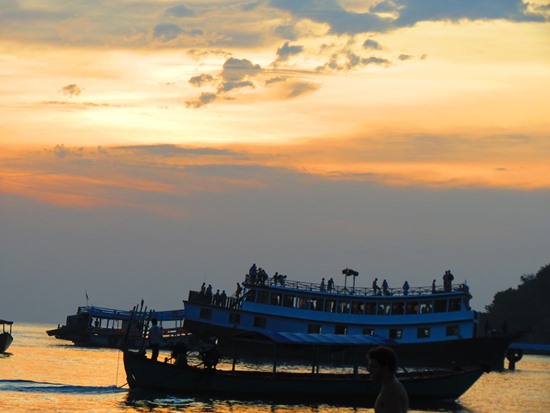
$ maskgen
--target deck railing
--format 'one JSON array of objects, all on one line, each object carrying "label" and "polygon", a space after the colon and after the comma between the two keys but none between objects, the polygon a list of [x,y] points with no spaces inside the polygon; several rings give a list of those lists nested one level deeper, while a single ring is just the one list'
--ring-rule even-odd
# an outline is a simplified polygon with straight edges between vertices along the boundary
[{"label": "deck railing", "polygon": [[421,295],[442,293],[449,292],[468,292],[468,286],[465,284],[459,284],[452,286],[450,291],[445,291],[443,285],[411,287],[407,290],[400,288],[388,288],[385,292],[381,287],[376,290],[372,288],[335,285],[330,291],[327,287],[326,282],[323,290],[321,283],[316,283],[290,280],[286,280],[276,282],[270,278],[264,283],[258,282],[254,283],[246,282],[242,284],[248,288],[256,286],[267,286],[304,291],[311,291],[331,293],[345,294],[357,296],[400,296]]},{"label": "deck railing", "polygon": [[[376,291],[371,288],[336,286],[330,291],[326,289],[322,290],[320,283],[316,283],[288,280],[281,282],[274,282],[270,279],[264,283],[256,283],[244,282],[244,293],[256,287],[268,287],[287,292],[291,290],[298,292],[306,292],[326,293],[329,298],[331,293],[336,293],[358,298],[363,297],[405,297],[425,295],[434,295],[451,292],[460,293],[468,293],[468,286],[464,284],[455,285],[450,291],[444,291],[443,286],[427,287],[412,287],[408,289],[407,293],[401,288],[388,288],[386,292],[377,289]],[[189,292],[188,301],[192,303],[238,309],[242,307],[243,296],[232,295],[221,299],[214,295],[192,290]]]}]

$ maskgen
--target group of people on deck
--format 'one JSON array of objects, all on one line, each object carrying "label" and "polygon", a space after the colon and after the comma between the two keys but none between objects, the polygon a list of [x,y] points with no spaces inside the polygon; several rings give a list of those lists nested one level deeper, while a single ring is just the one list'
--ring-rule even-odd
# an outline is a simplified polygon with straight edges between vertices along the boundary
[{"label": "group of people on deck", "polygon": [[331,277],[325,285],[325,278],[322,278],[322,280],[320,284],[320,291],[325,292],[330,292],[334,291],[335,287],[334,281],[332,277]]},{"label": "group of people on deck", "polygon": [[[394,294],[390,291],[389,285],[386,279],[383,280],[381,289],[378,285],[378,277],[373,280],[372,286],[373,294],[376,295],[381,295],[390,296]],[[408,295],[409,287],[408,281],[405,281],[405,282],[402,288],[403,292],[404,295]]]},{"label": "group of people on deck", "polygon": [[[378,278],[375,278],[372,284],[373,295],[393,295],[389,288],[389,286],[386,279],[384,279],[382,285],[382,289],[378,285]],[[452,282],[454,279],[454,277],[450,270],[446,270],[443,276],[443,292],[452,292]],[[402,291],[403,295],[408,295],[410,287],[408,281],[405,281],[402,287]],[[437,291],[435,278],[432,282],[432,292],[434,295]]]},{"label": "group of people on deck", "polygon": [[[248,273],[245,276],[245,282],[251,284],[271,285],[284,287],[287,276],[276,272],[271,279],[265,270],[254,263],[250,268]],[[210,283],[207,287],[203,281],[199,294],[204,297],[206,301],[212,304],[224,307],[228,302],[228,298],[224,289],[220,294],[219,288],[214,294]],[[390,289],[388,282],[384,279],[381,286],[378,286],[378,278],[374,278],[372,285],[372,294],[377,295],[392,296],[397,289]],[[319,290],[323,292],[337,292],[334,281],[332,277],[326,281],[323,277],[319,285]],[[452,291],[452,283],[454,277],[450,270],[446,270],[443,276],[443,292],[448,292]],[[410,286],[406,280],[399,292],[406,296],[409,294]],[[234,296],[237,300],[241,299],[241,295],[243,291],[242,286],[237,281],[237,287]],[[436,282],[435,278],[432,283],[432,293],[437,293]]]},{"label": "group of people on deck", "polygon": [[[252,284],[259,284],[266,285],[269,283],[274,286],[280,285],[284,287],[287,276],[286,275],[282,275],[277,272],[270,278],[265,270],[254,263],[250,268],[245,277],[245,282]],[[393,294],[386,279],[383,280],[382,287],[378,286],[378,278],[374,278],[372,285],[372,289],[373,295],[378,295],[391,296]],[[443,291],[448,292],[452,291],[452,283],[454,277],[450,270],[446,270],[443,276]],[[319,285],[319,290],[323,292],[332,292],[336,290],[334,281],[332,277],[326,282],[324,276]],[[404,295],[409,295],[410,285],[406,279],[401,289],[401,293]],[[432,293],[437,293],[435,278],[432,283]],[[239,283],[236,294],[238,299],[241,292]]]},{"label": "group of people on deck", "polygon": [[[259,267],[258,268],[255,263],[250,267],[248,274],[246,274],[245,279],[246,282],[252,284],[259,284],[266,285],[270,279],[269,275],[267,273],[263,268]],[[286,280],[287,276],[280,274],[276,272],[271,279],[271,285],[279,285],[284,287]]]},{"label": "group of people on deck", "polygon": [[205,298],[209,302],[215,305],[222,306],[226,306],[227,295],[224,289],[220,294],[220,290],[218,288],[215,294],[212,293],[212,287],[210,283],[206,288],[206,284],[203,282],[199,291],[199,295]]}]

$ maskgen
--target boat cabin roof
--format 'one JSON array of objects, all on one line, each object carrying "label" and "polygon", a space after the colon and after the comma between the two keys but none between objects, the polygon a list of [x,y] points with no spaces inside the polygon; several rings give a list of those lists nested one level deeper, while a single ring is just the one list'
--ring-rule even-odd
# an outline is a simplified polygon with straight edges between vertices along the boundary
[{"label": "boat cabin roof", "polygon": [[233,336],[235,340],[246,340],[270,342],[277,344],[320,346],[328,345],[362,346],[383,345],[393,345],[397,344],[394,340],[377,336],[362,335],[324,334],[314,334],[268,331],[263,332],[246,332],[238,333]]},{"label": "boat cabin roof", "polygon": [[[130,320],[132,316],[132,310],[123,310],[92,306],[82,306],[78,308],[77,314],[88,314],[93,317],[97,317],[107,319]],[[157,311],[153,310],[147,311],[139,311],[133,315],[135,319],[143,318],[147,318],[148,316],[152,316],[156,318],[160,321],[167,321],[180,320],[184,318],[185,313],[185,309],[179,309],[177,310],[173,310]]]},{"label": "boat cabin roof", "polygon": [[13,321],[9,321],[0,319],[0,324],[4,324],[11,325],[13,324]]}]

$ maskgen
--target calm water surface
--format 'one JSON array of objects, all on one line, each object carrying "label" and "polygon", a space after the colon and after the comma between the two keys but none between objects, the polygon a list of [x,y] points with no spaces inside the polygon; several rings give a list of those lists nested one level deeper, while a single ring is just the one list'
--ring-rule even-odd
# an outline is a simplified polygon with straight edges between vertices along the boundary
[{"label": "calm water surface", "polygon": [[[56,326],[35,324],[14,324],[14,341],[7,354],[0,356],[0,411],[4,413],[42,412],[85,413],[181,412],[288,413],[334,413],[373,412],[373,408],[360,408],[324,405],[290,405],[230,400],[188,398],[165,395],[131,392],[127,389],[121,354],[119,351],[107,349],[88,349],[78,348],[47,336],[45,331]],[[486,374],[464,395],[456,403],[444,405],[413,406],[412,413],[441,412],[468,413],[531,413],[550,412],[550,357],[538,356],[526,356],[518,363],[516,371]]]}]

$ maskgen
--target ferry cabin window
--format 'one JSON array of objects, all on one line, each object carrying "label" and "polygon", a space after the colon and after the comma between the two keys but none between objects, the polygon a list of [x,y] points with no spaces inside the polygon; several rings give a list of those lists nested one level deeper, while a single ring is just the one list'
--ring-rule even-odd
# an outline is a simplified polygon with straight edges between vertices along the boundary
[{"label": "ferry cabin window", "polygon": [[390,312],[390,304],[384,303],[379,303],[378,310],[378,315],[388,315]]},{"label": "ferry cabin window", "polygon": [[241,324],[240,323],[240,314],[236,313],[230,313],[229,318],[229,323],[235,325]]},{"label": "ferry cabin window", "polygon": [[309,309],[309,301],[306,297],[300,296],[297,297],[298,303],[298,307],[302,309]]},{"label": "ferry cabin window", "polygon": [[362,333],[363,331],[363,335],[374,336],[375,334],[375,329],[373,328],[363,328]]},{"label": "ferry cabin window", "polygon": [[392,314],[396,315],[403,314],[404,314],[404,304],[401,302],[397,302],[399,303],[393,303],[392,306]]},{"label": "ferry cabin window", "polygon": [[438,313],[439,312],[446,312],[447,306],[447,300],[435,300],[434,303],[434,312]]},{"label": "ferry cabin window", "polygon": [[366,303],[365,308],[365,314],[372,315],[376,314],[376,304],[372,303]]},{"label": "ferry cabin window", "polygon": [[200,311],[199,317],[202,319],[210,319],[212,315],[212,313],[211,309],[207,308],[201,308]]},{"label": "ferry cabin window", "polygon": [[295,296],[294,295],[290,295],[286,294],[284,296],[283,305],[286,307],[294,307]]},{"label": "ferry cabin window", "polygon": [[365,308],[364,302],[352,302],[351,311],[352,314],[364,314]]},{"label": "ferry cabin window", "polygon": [[446,336],[458,336],[459,334],[459,329],[457,325],[451,325],[446,327]]},{"label": "ferry cabin window", "polygon": [[430,336],[430,328],[424,327],[422,327],[417,329],[417,338],[429,338]]},{"label": "ferry cabin window", "polygon": [[421,302],[420,305],[420,313],[424,314],[428,313],[432,313],[432,302],[430,301],[428,302]]},{"label": "ferry cabin window", "polygon": [[257,292],[257,297],[256,302],[262,304],[267,304],[269,295],[267,291],[263,291],[259,290]]},{"label": "ferry cabin window", "polygon": [[270,300],[271,305],[280,305],[281,303],[281,294],[277,293],[272,293],[271,296],[271,302]]},{"label": "ferry cabin window", "polygon": [[417,302],[411,302],[406,304],[406,314],[418,314],[419,308],[419,306]]},{"label": "ferry cabin window", "polygon": [[460,311],[461,304],[461,300],[459,299],[452,299],[450,300],[449,301],[449,311]]},{"label": "ferry cabin window", "polygon": [[390,329],[389,336],[389,338],[394,339],[401,339],[402,337],[402,330],[400,329]]},{"label": "ferry cabin window", "polygon": [[350,312],[350,302],[348,301],[340,301],[339,299],[338,303],[337,312],[346,314]]},{"label": "ferry cabin window", "polygon": [[330,312],[335,312],[335,301],[333,300],[325,300],[325,311]]},{"label": "ferry cabin window", "polygon": [[254,302],[255,302],[256,290],[249,290],[245,295],[245,301]]},{"label": "ferry cabin window", "polygon": [[343,334],[343,335],[347,334],[348,328],[346,325],[336,325],[334,331],[335,334]]},{"label": "ferry cabin window", "polygon": [[254,317],[253,326],[256,327],[261,328],[265,328],[266,326],[266,319],[262,317]]},{"label": "ferry cabin window", "polygon": [[312,300],[314,303],[314,309],[318,311],[323,311],[323,301],[325,301],[321,298],[316,298],[318,299]]},{"label": "ferry cabin window", "polygon": [[321,329],[322,331],[321,325],[315,324],[309,324],[308,327],[308,334],[321,334]]}]

